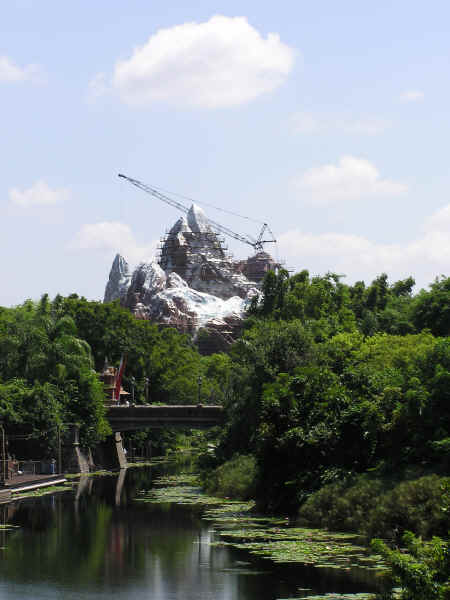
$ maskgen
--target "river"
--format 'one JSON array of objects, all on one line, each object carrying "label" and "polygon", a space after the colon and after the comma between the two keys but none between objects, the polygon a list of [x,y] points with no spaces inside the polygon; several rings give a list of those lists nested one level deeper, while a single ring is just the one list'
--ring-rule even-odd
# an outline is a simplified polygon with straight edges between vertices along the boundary
[{"label": "river", "polygon": [[361,581],[311,568],[273,566],[271,562],[228,547],[217,547],[209,545],[216,535],[210,522],[202,520],[200,508],[189,506],[148,504],[133,501],[139,491],[150,489],[153,478],[167,468],[160,466],[128,469],[119,476],[85,477],[71,490],[40,497],[24,499],[0,507],[2,523],[18,526],[14,530],[0,530],[0,600],[20,599],[41,600],[104,600],[108,599],[151,600],[277,600],[327,592],[361,592]]}]

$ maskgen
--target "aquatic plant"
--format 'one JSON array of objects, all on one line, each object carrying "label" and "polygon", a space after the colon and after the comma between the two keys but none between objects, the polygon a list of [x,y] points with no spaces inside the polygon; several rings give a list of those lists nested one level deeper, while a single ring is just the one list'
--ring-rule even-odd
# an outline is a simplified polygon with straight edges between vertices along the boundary
[{"label": "aquatic plant", "polygon": [[264,516],[253,513],[254,501],[242,502],[215,497],[204,494],[199,486],[197,477],[189,473],[159,477],[155,482],[155,487],[148,491],[141,492],[136,501],[152,503],[171,503],[197,505],[204,508],[203,517],[212,522],[217,530],[218,539],[213,541],[212,545],[229,545],[268,559],[275,563],[296,563],[323,568],[342,569],[347,570],[353,567],[375,570],[386,569],[379,555],[370,555],[366,548],[355,543],[359,538],[358,534],[342,533],[333,533],[317,529],[291,527],[288,518]]},{"label": "aquatic plant", "polygon": [[68,482],[62,484],[51,486],[39,488],[32,490],[28,490],[13,492],[12,500],[25,498],[32,497],[39,497],[59,492],[64,492],[73,489],[72,483]]}]

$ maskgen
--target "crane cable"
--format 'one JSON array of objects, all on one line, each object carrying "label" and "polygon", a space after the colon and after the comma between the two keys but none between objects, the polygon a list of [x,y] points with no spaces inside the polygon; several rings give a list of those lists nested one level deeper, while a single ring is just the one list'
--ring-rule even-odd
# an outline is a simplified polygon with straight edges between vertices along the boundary
[{"label": "crane cable", "polygon": [[176,192],[170,191],[158,186],[152,185],[153,188],[161,192],[176,196],[183,199],[187,200],[193,203],[198,204],[209,207],[224,213],[232,215],[236,217],[248,220],[255,223],[264,225],[265,223],[262,221],[246,216],[240,214],[232,211],[215,206],[209,203],[203,201],[199,201],[192,198]]},{"label": "crane cable", "polygon": [[[252,246],[256,252],[263,250],[263,244],[270,242],[277,243],[267,223],[255,220],[251,218],[216,207],[213,208],[227,212],[248,220],[264,224],[257,240],[253,236],[238,234],[227,227],[208,218],[207,220],[212,227],[220,232],[240,241],[248,244]],[[188,213],[189,209],[178,201],[166,195],[165,191],[163,192],[163,188],[156,188],[121,173],[118,176],[129,181],[130,183],[149,194],[152,195],[177,208],[183,212]],[[267,229],[272,235],[272,240],[261,240],[263,233]],[[176,193],[174,194],[184,198],[189,198]],[[173,192],[166,193],[173,194]]]}]

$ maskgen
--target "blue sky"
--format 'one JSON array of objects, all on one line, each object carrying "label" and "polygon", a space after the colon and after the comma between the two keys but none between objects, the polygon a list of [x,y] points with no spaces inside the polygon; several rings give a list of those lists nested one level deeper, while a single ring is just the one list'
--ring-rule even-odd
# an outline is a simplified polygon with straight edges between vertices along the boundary
[{"label": "blue sky", "polygon": [[[449,112],[450,5],[443,1],[420,2],[280,1],[276,3],[240,2],[83,1],[18,0],[4,3],[0,28],[0,128],[1,273],[0,304],[9,305],[47,293],[77,293],[100,300],[116,250],[135,263],[150,256],[159,238],[178,216],[175,210],[147,196],[116,177],[118,172],[269,223],[279,240],[277,252],[289,268],[345,273],[348,281],[369,280],[385,270],[393,281],[413,273],[420,288],[448,270],[450,254],[450,178],[448,166]],[[259,225],[208,210],[209,216],[240,232],[255,234]],[[241,258],[252,249],[232,242],[229,247]]]}]

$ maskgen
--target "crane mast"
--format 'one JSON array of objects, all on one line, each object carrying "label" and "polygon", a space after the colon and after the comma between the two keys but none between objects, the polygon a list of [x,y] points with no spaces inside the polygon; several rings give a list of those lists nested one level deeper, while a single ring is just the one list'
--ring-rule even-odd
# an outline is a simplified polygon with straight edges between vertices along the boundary
[{"label": "crane mast", "polygon": [[[263,226],[256,240],[250,238],[250,237],[237,233],[226,227],[208,218],[206,219],[215,230],[232,238],[252,246],[256,252],[264,251],[264,243],[275,243],[276,241],[267,223],[263,223]],[[156,189],[140,181],[127,176],[123,174],[118,174],[119,177],[126,180],[136,187],[166,203],[178,209],[186,214],[190,210],[185,205],[162,193]],[[267,231],[272,237],[272,239],[263,239],[264,233]]]}]

